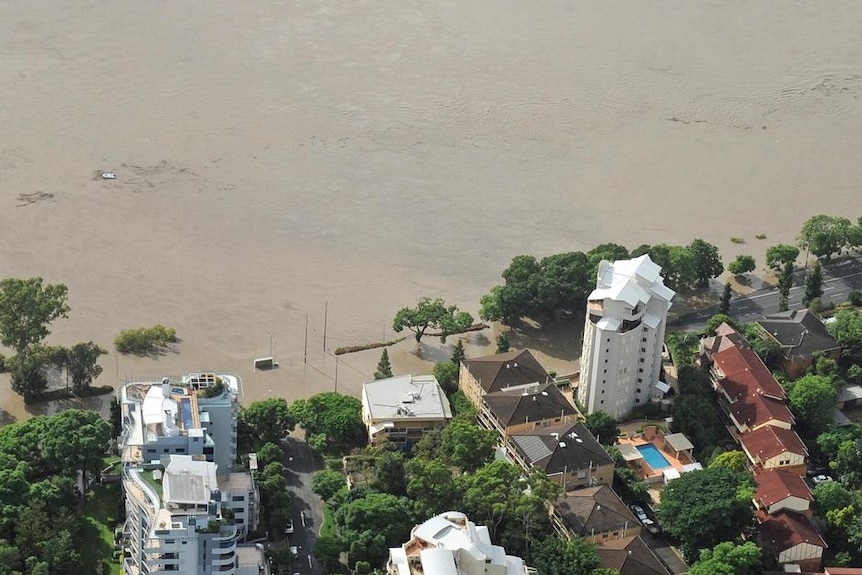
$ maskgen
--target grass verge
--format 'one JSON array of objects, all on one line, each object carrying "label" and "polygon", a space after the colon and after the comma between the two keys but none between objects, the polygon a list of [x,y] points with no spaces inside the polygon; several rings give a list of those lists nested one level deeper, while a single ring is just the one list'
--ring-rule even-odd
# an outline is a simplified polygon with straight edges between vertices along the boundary
[{"label": "grass verge", "polygon": [[121,565],[113,560],[114,542],[114,528],[119,520],[118,513],[121,497],[121,489],[119,483],[103,485],[96,485],[87,494],[83,513],[84,523],[83,527],[85,544],[80,548],[81,558],[85,573],[108,575],[122,575]]}]

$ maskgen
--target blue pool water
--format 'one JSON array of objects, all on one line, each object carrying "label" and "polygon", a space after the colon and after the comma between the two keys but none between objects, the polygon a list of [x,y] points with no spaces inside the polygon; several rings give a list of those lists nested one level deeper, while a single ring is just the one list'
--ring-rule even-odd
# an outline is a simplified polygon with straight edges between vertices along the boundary
[{"label": "blue pool water", "polygon": [[181,405],[182,417],[184,424],[184,429],[189,430],[192,426],[193,422],[192,417],[191,407],[191,403],[189,398],[183,398],[181,401]]},{"label": "blue pool water", "polygon": [[638,445],[637,448],[641,453],[649,466],[655,470],[671,467],[670,463],[667,460],[653,444]]}]

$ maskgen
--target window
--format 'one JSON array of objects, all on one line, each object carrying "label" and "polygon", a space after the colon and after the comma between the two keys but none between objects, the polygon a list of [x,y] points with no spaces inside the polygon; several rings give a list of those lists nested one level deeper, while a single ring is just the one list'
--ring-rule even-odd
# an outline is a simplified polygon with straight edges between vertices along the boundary
[{"label": "window", "polygon": [[604,400],[600,400],[600,404],[603,404],[604,402]]},{"label": "window", "polygon": [[640,363],[644,363],[645,361],[645,359],[644,358],[640,358],[639,361]]},{"label": "window", "polygon": [[243,495],[239,496],[232,496],[232,501],[236,502],[239,501],[243,501],[245,500],[245,496],[241,496]]},{"label": "window", "polygon": [[647,338],[645,337],[642,338],[642,343],[646,343],[647,342]]},{"label": "window", "polygon": [[603,373],[607,373],[607,369],[605,369],[604,368]]},{"label": "window", "polygon": [[640,399],[636,398],[635,401],[636,404],[639,404],[640,403]]},{"label": "window", "polygon": [[242,518],[235,518],[234,521],[238,524],[244,524],[244,519]]},{"label": "window", "polygon": [[643,368],[639,368],[638,371],[639,373],[643,373]]},{"label": "window", "polygon": [[163,451],[163,453],[169,453],[169,448],[164,448]]},{"label": "window", "polygon": [[610,343],[611,339],[609,338],[607,338],[607,343]]},{"label": "window", "polygon": [[194,437],[193,440],[195,442],[199,442],[200,437],[199,439],[199,437]]},{"label": "window", "polygon": [[171,545],[175,544],[175,540],[173,539],[166,539],[165,542],[166,545]]},{"label": "window", "polygon": [[601,392],[601,394],[604,394],[605,393],[605,389],[602,389]]},{"label": "window", "polygon": [[602,381],[602,384],[606,384],[606,380],[604,378]]},{"label": "window", "polygon": [[641,388],[636,388],[636,393],[641,393],[642,389],[641,391]]},{"label": "window", "polygon": [[646,351],[646,349],[642,347],[641,350],[642,353],[645,353]]},{"label": "window", "polygon": [[604,363],[608,363],[608,359],[606,359],[605,358]]}]

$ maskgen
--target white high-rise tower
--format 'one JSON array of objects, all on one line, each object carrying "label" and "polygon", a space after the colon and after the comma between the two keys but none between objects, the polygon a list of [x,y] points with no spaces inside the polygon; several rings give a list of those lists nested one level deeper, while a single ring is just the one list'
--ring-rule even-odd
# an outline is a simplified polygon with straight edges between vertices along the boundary
[{"label": "white high-rise tower", "polygon": [[597,288],[588,296],[578,398],[588,413],[603,411],[618,419],[625,417],[635,406],[647,403],[652,394],[660,398],[664,384],[658,386],[667,313],[675,292],[664,285],[660,267],[650,260],[647,254],[634,259],[600,263],[597,275]]}]

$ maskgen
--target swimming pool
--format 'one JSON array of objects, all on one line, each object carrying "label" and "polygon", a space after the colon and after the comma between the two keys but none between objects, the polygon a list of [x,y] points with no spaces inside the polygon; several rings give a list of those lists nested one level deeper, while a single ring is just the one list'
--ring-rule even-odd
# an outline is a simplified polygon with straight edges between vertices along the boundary
[{"label": "swimming pool", "polygon": [[641,453],[649,466],[654,470],[658,470],[671,467],[671,465],[658,449],[653,444],[646,444],[644,445],[638,445],[637,448]]}]

